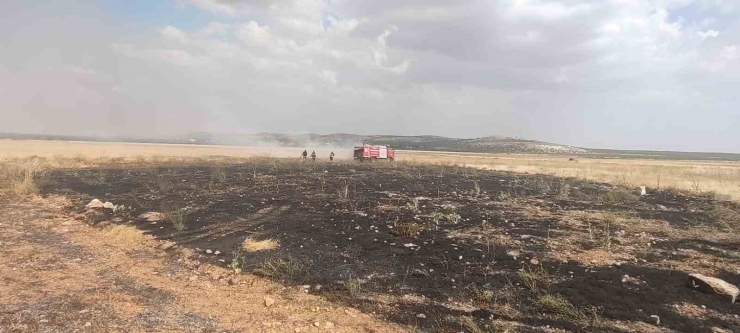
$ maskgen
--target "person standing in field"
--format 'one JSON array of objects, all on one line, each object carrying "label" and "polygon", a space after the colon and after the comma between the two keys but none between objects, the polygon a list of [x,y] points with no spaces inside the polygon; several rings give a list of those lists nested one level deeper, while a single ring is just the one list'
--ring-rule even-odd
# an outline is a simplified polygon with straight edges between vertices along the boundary
[{"label": "person standing in field", "polygon": [[330,156],[330,161],[333,161],[335,155],[333,151],[331,152],[329,158]]},{"label": "person standing in field", "polygon": [[304,161],[305,162],[307,158],[307,152],[305,149],[302,153],[301,158],[302,156],[302,161]]},{"label": "person standing in field", "polygon": [[313,162],[317,161],[316,160],[316,155],[315,151],[312,151],[311,157]]}]

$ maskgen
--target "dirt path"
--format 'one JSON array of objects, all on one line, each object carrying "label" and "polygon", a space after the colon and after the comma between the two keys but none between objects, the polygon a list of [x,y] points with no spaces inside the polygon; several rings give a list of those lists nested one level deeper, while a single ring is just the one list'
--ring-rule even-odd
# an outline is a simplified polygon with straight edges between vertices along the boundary
[{"label": "dirt path", "polygon": [[64,216],[63,209],[68,203],[63,197],[31,198],[20,200],[0,197],[0,333],[11,332],[358,332],[402,332],[407,330],[350,308],[338,307],[318,297],[247,274],[236,274],[226,269],[192,260],[190,250],[173,247],[163,250],[163,243],[149,239],[131,241],[112,237],[110,233]]}]

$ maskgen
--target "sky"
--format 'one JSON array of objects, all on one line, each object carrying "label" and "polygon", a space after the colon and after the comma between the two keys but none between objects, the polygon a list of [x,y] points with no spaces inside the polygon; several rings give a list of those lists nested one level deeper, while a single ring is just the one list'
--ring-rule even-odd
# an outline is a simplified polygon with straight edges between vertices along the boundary
[{"label": "sky", "polygon": [[0,130],[22,133],[152,137],[176,135],[190,132],[247,133],[263,132],[437,135],[466,138],[496,135],[513,136],[591,148],[740,152],[740,0],[424,0],[119,0],[37,2],[10,0],[0,2],[0,126]]}]

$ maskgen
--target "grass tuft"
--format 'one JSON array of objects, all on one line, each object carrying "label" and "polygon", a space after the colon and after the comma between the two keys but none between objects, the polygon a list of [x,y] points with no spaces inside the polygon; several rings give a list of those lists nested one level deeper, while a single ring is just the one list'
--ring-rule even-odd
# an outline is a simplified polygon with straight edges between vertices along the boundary
[{"label": "grass tuft", "polygon": [[251,237],[249,237],[243,242],[242,247],[245,250],[250,253],[271,250],[279,248],[280,245],[278,239],[270,238],[261,240],[257,240]]},{"label": "grass tuft", "polygon": [[736,230],[740,229],[740,213],[730,208],[724,206],[716,202],[714,206],[708,213],[709,218],[716,224],[723,228],[728,229],[732,229]]},{"label": "grass tuft", "polygon": [[104,233],[108,239],[119,245],[133,246],[140,243],[144,240],[144,236],[142,232],[138,229],[133,226],[119,225],[110,226],[105,229]]},{"label": "grass tuft", "polygon": [[293,281],[297,276],[304,275],[311,267],[305,262],[294,259],[269,259],[258,265],[254,272],[259,275],[272,278],[284,280]]},{"label": "grass tuft", "polygon": [[600,201],[606,204],[615,205],[621,205],[630,204],[638,201],[639,197],[636,195],[625,189],[617,188],[619,189],[614,189],[600,196]]},{"label": "grass tuft", "polygon": [[362,281],[359,279],[349,279],[346,281],[342,282],[342,285],[349,295],[354,298],[361,294],[363,289],[362,285]]},{"label": "grass tuft", "polygon": [[176,205],[169,206],[167,205],[163,205],[162,209],[167,219],[173,224],[174,228],[178,231],[183,231],[186,227],[186,222],[189,214],[186,209],[181,208]]},{"label": "grass tuft", "polygon": [[416,236],[421,232],[422,228],[418,224],[414,223],[401,223],[396,226],[396,233],[401,236],[404,237],[412,237]]}]

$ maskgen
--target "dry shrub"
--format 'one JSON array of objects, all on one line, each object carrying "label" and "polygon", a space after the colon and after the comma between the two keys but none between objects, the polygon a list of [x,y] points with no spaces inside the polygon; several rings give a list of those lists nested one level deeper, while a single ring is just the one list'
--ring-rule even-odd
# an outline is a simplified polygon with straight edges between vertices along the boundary
[{"label": "dry shrub", "polygon": [[712,209],[708,213],[709,218],[718,225],[723,228],[736,230],[740,229],[740,213],[730,208],[724,206],[720,204],[716,203]]},{"label": "dry shrub", "polygon": [[116,225],[107,227],[104,231],[106,237],[114,243],[121,245],[132,246],[141,243],[145,238],[141,231],[136,228],[132,226],[120,225]]},{"label": "dry shrub", "polygon": [[225,182],[227,178],[226,173],[226,171],[222,168],[216,167],[212,169],[212,181],[221,182]]},{"label": "dry shrub", "polygon": [[556,315],[561,318],[572,321],[579,322],[586,320],[586,316],[571,303],[560,295],[552,294],[545,294],[537,298],[533,305],[537,308]]},{"label": "dry shrub", "polygon": [[272,278],[293,281],[297,277],[305,274],[310,269],[310,265],[306,262],[293,259],[269,259],[258,265],[254,272],[259,275]]},{"label": "dry shrub", "polygon": [[362,246],[356,243],[352,243],[348,245],[347,244],[346,252],[348,257],[351,258],[355,258],[359,257],[362,253],[364,249]]},{"label": "dry shrub", "polygon": [[276,249],[280,246],[278,239],[270,238],[262,240],[257,240],[249,236],[242,244],[242,248],[248,252],[255,252],[266,251]]},{"label": "dry shrub", "polygon": [[614,189],[602,195],[600,199],[604,204],[619,205],[630,204],[638,201],[639,197],[627,190],[619,188],[620,189]]},{"label": "dry shrub", "polygon": [[530,290],[534,292],[538,292],[540,290],[537,288],[549,288],[550,279],[547,270],[541,265],[537,266],[533,265],[526,267],[522,268],[518,273],[518,275],[523,282]]},{"label": "dry shrub", "polygon": [[359,279],[349,279],[349,280],[342,282],[342,284],[344,288],[348,293],[351,297],[356,297],[362,293],[362,281]]},{"label": "dry shrub", "polygon": [[28,159],[14,160],[7,161],[0,165],[0,189],[6,190],[15,195],[26,195],[38,193],[40,184],[47,175],[45,166],[42,159],[33,157]]},{"label": "dry shrub", "polygon": [[401,223],[396,226],[396,233],[401,236],[406,237],[413,237],[419,234],[422,229],[418,224],[414,223]]},{"label": "dry shrub", "polygon": [[538,308],[546,312],[551,313],[562,319],[574,322],[582,325],[599,326],[601,322],[601,314],[599,309],[595,307],[578,308],[560,295],[547,293],[537,298],[533,305]]},{"label": "dry shrub", "polygon": [[392,212],[396,210],[397,208],[398,207],[388,204],[380,204],[382,205],[378,205],[376,209],[380,212]]},{"label": "dry shrub", "polygon": [[186,228],[186,224],[187,218],[189,214],[187,210],[180,207],[176,205],[169,205],[163,204],[162,209],[167,219],[173,224],[174,228],[178,231],[182,231]]}]

